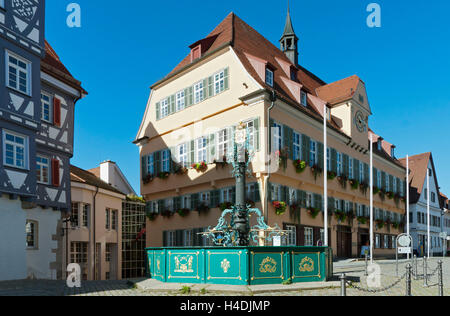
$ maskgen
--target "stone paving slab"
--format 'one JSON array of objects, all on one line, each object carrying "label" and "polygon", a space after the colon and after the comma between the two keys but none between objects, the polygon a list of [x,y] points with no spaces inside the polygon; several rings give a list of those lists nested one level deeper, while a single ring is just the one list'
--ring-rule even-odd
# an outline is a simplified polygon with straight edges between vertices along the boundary
[{"label": "stone paving slab", "polygon": [[133,284],[136,288],[142,291],[156,291],[160,292],[175,291],[179,290],[186,286],[190,288],[191,292],[200,292],[205,291],[209,293],[215,292],[226,293],[239,293],[245,295],[259,294],[266,293],[285,292],[307,290],[314,290],[336,288],[340,286],[340,283],[336,281],[328,282],[295,283],[288,285],[253,285],[249,286],[245,285],[223,285],[201,284],[197,284],[165,283],[152,279],[148,279]]},{"label": "stone paving slab", "polygon": [[[28,280],[0,282],[0,296],[201,296],[312,296],[340,296],[340,283],[335,281],[322,284],[310,283],[300,283],[289,285],[229,286],[213,285],[166,284],[155,280],[137,279],[136,280],[106,281],[82,281],[82,288],[68,288],[65,281],[32,281]],[[335,267],[334,280],[338,280],[339,274],[344,273],[361,288],[366,288],[366,277],[364,276],[365,264],[350,261]],[[406,284],[403,278],[397,285],[382,292],[373,292],[361,291],[351,287],[347,287],[347,296],[404,296],[406,292]],[[380,264],[382,286],[385,287],[397,281],[395,260],[375,262]],[[412,296],[438,296],[438,286],[424,287],[424,280],[416,280],[412,279]],[[444,296],[450,296],[450,258],[445,258],[443,268],[444,290]],[[429,261],[429,273],[435,270],[439,258],[435,258]],[[404,275],[406,262],[401,262],[399,269],[400,276]],[[437,284],[437,274],[430,278],[429,285]],[[418,274],[422,273],[422,262],[418,260]],[[185,286],[190,287],[190,292],[184,294],[181,290]]]}]

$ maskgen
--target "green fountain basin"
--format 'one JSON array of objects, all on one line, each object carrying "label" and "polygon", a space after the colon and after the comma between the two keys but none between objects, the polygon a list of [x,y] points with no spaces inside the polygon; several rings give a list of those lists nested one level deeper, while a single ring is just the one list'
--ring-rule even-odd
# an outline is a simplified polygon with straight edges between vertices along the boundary
[{"label": "green fountain basin", "polygon": [[222,248],[215,247],[195,248],[146,248],[149,277],[164,282],[173,283],[244,285],[275,284],[280,284],[290,279],[292,283],[309,282],[323,282],[329,280],[333,275],[332,252],[331,248],[325,247],[244,247]]}]

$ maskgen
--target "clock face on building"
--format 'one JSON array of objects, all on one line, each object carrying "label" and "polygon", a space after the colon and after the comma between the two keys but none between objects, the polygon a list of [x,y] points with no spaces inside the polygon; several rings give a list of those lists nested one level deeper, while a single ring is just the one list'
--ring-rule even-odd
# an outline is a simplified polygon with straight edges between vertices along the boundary
[{"label": "clock face on building", "polygon": [[355,123],[357,128],[361,133],[365,131],[366,131],[366,121],[364,116],[362,112],[361,111],[357,111],[355,117]]}]

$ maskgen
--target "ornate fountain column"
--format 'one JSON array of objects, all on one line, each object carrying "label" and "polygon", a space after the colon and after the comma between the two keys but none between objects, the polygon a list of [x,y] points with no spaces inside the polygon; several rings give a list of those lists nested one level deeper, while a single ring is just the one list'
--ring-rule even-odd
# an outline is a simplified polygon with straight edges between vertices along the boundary
[{"label": "ornate fountain column", "polygon": [[235,204],[236,210],[233,216],[234,227],[232,227],[237,233],[237,237],[236,244],[239,246],[249,246],[249,233],[250,229],[248,213],[248,208],[246,204],[246,184],[247,162],[246,152],[247,150],[246,146],[247,132],[242,125],[236,129],[235,138],[234,173],[236,181],[236,202]]}]

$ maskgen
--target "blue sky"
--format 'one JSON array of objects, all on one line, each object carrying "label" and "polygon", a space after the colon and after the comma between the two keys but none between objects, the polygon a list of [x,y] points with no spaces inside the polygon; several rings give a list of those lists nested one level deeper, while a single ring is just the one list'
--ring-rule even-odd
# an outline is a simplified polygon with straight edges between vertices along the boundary
[{"label": "blue sky", "polygon": [[[204,37],[232,11],[276,45],[284,28],[286,9],[284,1],[253,0],[245,1],[153,1],[141,0],[126,2],[115,0],[47,0],[46,37],[73,75],[82,82],[89,96],[76,105],[75,132],[75,155],[71,163],[85,169],[94,168],[107,159],[117,162],[135,189],[139,193],[139,164],[138,149],[132,142],[138,131],[152,84],[170,72],[187,54],[189,45]],[[300,39],[300,64],[328,83],[356,74],[365,82],[373,113],[369,125],[387,140],[397,145],[397,157],[433,151],[441,191],[450,195],[449,133],[450,103],[450,28],[448,24],[450,1],[380,1],[382,22],[381,28],[368,28],[366,22],[367,16],[366,7],[371,1],[360,0],[326,1],[291,0],[291,13],[295,30]],[[75,1],[82,7],[81,28],[68,28],[66,6]]]}]

